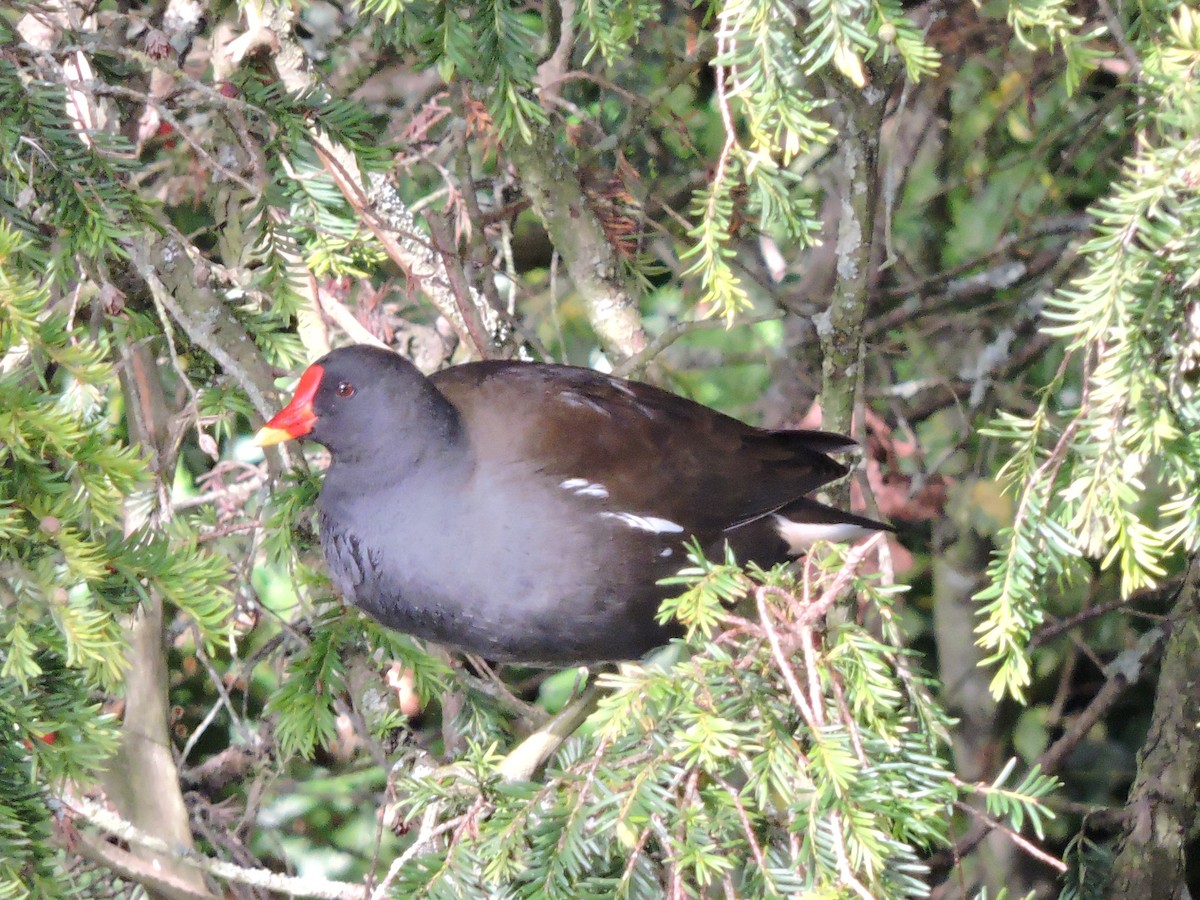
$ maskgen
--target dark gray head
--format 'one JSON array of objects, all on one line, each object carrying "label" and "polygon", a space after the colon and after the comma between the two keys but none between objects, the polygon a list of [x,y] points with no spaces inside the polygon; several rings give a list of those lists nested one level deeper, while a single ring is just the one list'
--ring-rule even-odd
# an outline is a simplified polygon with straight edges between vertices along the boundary
[{"label": "dark gray head", "polygon": [[256,442],[264,446],[302,437],[325,445],[332,453],[335,464],[364,465],[385,465],[393,471],[415,464],[434,453],[443,452],[457,443],[460,427],[456,410],[411,363],[391,351],[364,344],[334,350],[315,362],[303,373],[292,400],[256,434]]}]

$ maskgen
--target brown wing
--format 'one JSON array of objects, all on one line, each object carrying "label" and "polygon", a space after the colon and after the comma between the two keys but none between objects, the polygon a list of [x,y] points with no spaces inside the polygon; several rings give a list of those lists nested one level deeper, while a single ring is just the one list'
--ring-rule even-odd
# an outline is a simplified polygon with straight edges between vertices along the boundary
[{"label": "brown wing", "polygon": [[606,490],[609,508],[668,519],[697,534],[711,534],[761,518],[846,473],[846,469],[825,454],[855,446],[848,438],[822,432],[761,430],[683,398],[647,385],[618,379],[587,369],[492,360],[449,368],[432,377],[433,383],[459,410],[473,439],[487,444],[490,457],[542,461],[541,469],[549,478],[585,480]]}]

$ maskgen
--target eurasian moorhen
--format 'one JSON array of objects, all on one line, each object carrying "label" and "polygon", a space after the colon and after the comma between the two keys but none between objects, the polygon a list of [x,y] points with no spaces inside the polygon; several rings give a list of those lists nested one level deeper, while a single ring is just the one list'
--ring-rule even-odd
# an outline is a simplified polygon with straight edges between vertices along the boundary
[{"label": "eurasian moorhen", "polygon": [[261,446],[303,436],[327,446],[333,456],[319,499],[321,540],[334,583],[344,595],[384,625],[498,661],[565,665],[636,658],[678,633],[655,622],[656,611],[669,590],[655,583],[685,565],[684,541],[694,534],[709,554],[720,554],[728,541],[739,559],[768,566],[804,552],[817,538],[847,540],[887,526],[817,503],[804,495],[848,471],[825,454],[853,448],[849,438],[819,431],[764,431],[657,388],[578,367],[490,360],[452,367],[427,378],[402,357],[380,348],[353,346],[331,352],[305,370],[292,401],[256,435]]}]

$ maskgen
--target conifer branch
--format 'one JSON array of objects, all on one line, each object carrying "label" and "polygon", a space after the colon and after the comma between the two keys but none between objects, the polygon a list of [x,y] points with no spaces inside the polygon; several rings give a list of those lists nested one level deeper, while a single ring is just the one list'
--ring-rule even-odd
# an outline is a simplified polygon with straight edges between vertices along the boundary
[{"label": "conifer branch", "polygon": [[[442,255],[420,231],[416,219],[387,178],[378,173],[364,174],[352,151],[314,125],[309,128],[313,146],[343,196],[380,243],[389,257],[415,281],[477,359],[495,355],[498,348],[508,349],[509,331],[503,326],[481,292],[468,286],[469,303],[462,302]],[[292,32],[292,8],[266,0],[246,6],[247,30],[242,37],[250,41],[256,35],[270,35],[263,45],[269,50],[282,83],[297,96],[321,89],[301,46]],[[246,49],[238,44],[229,61],[236,64]]]}]

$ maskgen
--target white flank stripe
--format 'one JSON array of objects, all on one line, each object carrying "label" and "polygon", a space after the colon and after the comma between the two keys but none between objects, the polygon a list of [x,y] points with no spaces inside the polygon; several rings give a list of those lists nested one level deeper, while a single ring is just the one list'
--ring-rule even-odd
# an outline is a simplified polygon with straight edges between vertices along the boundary
[{"label": "white flank stripe", "polygon": [[607,489],[602,484],[596,483],[590,483],[587,479],[581,478],[571,478],[561,482],[560,487],[574,492],[577,496],[594,497],[603,499],[609,496]]},{"label": "white flank stripe", "polygon": [[619,379],[610,377],[609,382],[614,389],[628,397],[636,399],[636,395],[632,389]]},{"label": "white flank stripe", "polygon": [[651,516],[646,516],[625,512],[602,512],[601,516],[618,520],[629,527],[654,533],[680,533],[684,530],[682,526],[669,520]]}]

